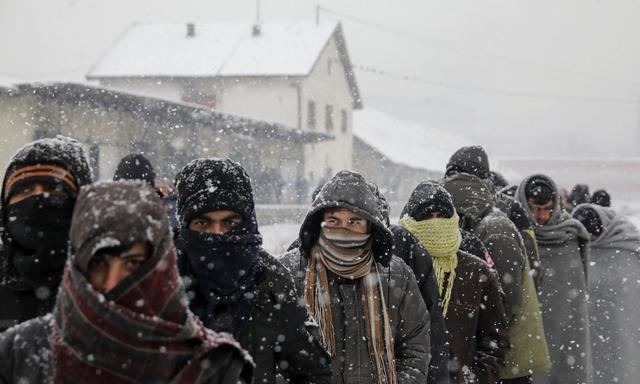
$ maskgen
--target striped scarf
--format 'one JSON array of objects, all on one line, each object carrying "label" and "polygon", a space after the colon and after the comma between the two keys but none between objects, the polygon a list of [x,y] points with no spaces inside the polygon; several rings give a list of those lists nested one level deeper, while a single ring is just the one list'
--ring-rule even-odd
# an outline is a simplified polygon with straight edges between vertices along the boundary
[{"label": "striped scarf", "polygon": [[[112,300],[94,290],[77,266],[69,262],[66,267],[54,315],[55,320],[53,332],[54,383],[126,383],[145,382],[196,383],[207,382],[220,373],[219,361],[234,359],[233,353],[241,350],[240,345],[227,335],[218,334],[203,327],[201,323],[187,308],[176,265],[175,251],[172,247],[170,253],[126,292]],[[245,361],[251,361],[246,354]]]},{"label": "striped scarf", "polygon": [[[422,244],[433,258],[434,271],[438,285],[439,294],[443,301],[443,314],[446,316],[453,289],[456,276],[455,270],[458,264],[458,259],[457,254],[462,240],[459,227],[458,228],[459,218],[455,211],[451,218],[434,218],[426,220],[417,221],[408,216],[401,219],[400,224],[411,232]],[[448,279],[445,277],[449,274]]]},{"label": "striped scarf", "polygon": [[336,344],[333,323],[330,288],[327,275],[327,268],[337,275],[351,280],[362,279],[362,298],[368,335],[367,339],[370,358],[375,368],[376,384],[393,384],[397,382],[392,331],[379,273],[372,254],[370,234],[356,234],[346,229],[323,227],[318,242],[313,246],[305,280],[305,296],[307,307],[319,324],[321,340],[334,359],[336,355]]}]

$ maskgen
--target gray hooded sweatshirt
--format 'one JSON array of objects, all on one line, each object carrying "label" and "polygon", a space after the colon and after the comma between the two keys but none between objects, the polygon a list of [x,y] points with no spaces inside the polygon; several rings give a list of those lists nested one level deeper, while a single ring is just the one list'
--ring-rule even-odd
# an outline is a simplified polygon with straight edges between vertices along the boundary
[{"label": "gray hooded sweatshirt", "polygon": [[640,231],[625,218],[620,216],[612,209],[593,204],[583,204],[575,208],[574,213],[581,207],[590,207],[596,211],[603,225],[603,230],[599,237],[591,243],[589,287],[590,299],[589,314],[593,360],[594,383],[637,383],[640,377],[640,330],[638,323],[640,316],[640,298],[637,293],[640,286]]},{"label": "gray hooded sweatshirt", "polygon": [[559,196],[558,188],[552,179],[544,175],[534,175],[524,179],[519,186],[516,195],[533,225],[537,240],[540,257],[544,270],[545,282],[541,287],[539,296],[547,342],[552,363],[550,374],[543,377],[536,377],[536,382],[555,384],[578,383],[591,383],[591,351],[588,316],[587,295],[587,283],[589,236],[583,225],[561,210],[559,199],[555,198],[552,216],[545,225],[538,225],[534,219],[528,204],[525,189],[531,179],[547,179],[555,191],[555,196]]}]

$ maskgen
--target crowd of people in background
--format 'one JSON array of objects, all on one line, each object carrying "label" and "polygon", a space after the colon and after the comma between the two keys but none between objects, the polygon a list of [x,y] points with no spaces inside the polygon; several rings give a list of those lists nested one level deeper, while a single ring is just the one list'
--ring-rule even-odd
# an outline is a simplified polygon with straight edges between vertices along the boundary
[{"label": "crowd of people in background", "polygon": [[30,142],[14,155],[4,175],[0,200],[0,383],[287,383],[347,383],[406,384],[635,383],[640,375],[640,343],[638,289],[640,282],[640,231],[611,206],[611,196],[603,189],[590,194],[587,185],[578,184],[568,193],[545,174],[534,174],[513,185],[491,167],[486,151],[480,146],[463,147],[451,155],[441,180],[423,180],[407,197],[397,222],[381,189],[357,173],[343,169],[316,190],[297,237],[283,255],[270,255],[262,246],[252,183],[242,165],[229,159],[213,158],[195,159],[178,171],[171,189],[157,187],[153,166],[141,153],[123,157],[111,181],[94,182],[80,143],[62,136]]}]

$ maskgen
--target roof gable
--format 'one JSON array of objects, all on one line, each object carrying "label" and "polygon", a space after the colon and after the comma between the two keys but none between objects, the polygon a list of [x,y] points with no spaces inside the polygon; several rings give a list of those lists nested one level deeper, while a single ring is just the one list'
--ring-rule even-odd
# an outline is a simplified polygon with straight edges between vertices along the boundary
[{"label": "roof gable", "polygon": [[269,76],[306,76],[310,74],[321,54],[333,36],[336,40],[340,58],[344,68],[355,108],[361,108],[360,95],[349,58],[340,24],[336,22],[321,22],[271,22],[261,24],[259,36],[252,36],[253,26],[248,23],[225,23],[195,24],[195,36],[187,36],[187,24],[134,24],[112,45],[87,75],[88,79],[135,77],[244,77]]}]

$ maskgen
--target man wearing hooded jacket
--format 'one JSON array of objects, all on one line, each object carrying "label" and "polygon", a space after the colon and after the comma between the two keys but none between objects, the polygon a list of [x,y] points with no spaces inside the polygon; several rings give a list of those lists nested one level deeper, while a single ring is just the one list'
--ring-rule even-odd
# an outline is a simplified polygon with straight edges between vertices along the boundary
[{"label": "man wearing hooded jacket", "polygon": [[333,376],[332,383],[426,383],[429,363],[429,316],[412,272],[404,262],[392,255],[393,238],[379,211],[376,198],[361,175],[353,172],[341,171],[325,184],[314,200],[300,230],[300,246],[284,255],[283,262],[295,273],[297,287],[305,295],[301,299],[319,323],[321,338],[332,357]]},{"label": "man wearing hooded jacket", "polygon": [[491,181],[488,157],[482,146],[461,147],[452,155],[448,163],[443,185],[452,196],[456,210],[459,214],[462,228],[470,231],[481,239],[489,251],[499,276],[501,286],[504,292],[504,306],[509,328],[509,336],[510,348],[507,352],[505,366],[500,375],[503,383],[529,383],[533,373],[547,372],[550,365],[548,348],[542,335],[544,331],[535,288],[523,241],[518,230],[510,219],[496,207],[495,190]]},{"label": "man wearing hooded jacket", "polygon": [[549,352],[553,365],[548,377],[541,377],[541,382],[553,384],[568,383],[591,383],[591,353],[587,298],[589,261],[589,236],[583,225],[579,221],[572,218],[560,209],[560,194],[553,180],[547,176],[538,174],[525,178],[519,186],[516,195],[534,228],[544,272],[545,280],[539,295]]},{"label": "man wearing hooded jacket", "polygon": [[328,383],[331,375],[328,354],[313,335],[317,335],[317,327],[309,319],[306,309],[298,304],[294,282],[289,271],[261,247],[262,238],[258,230],[250,178],[240,164],[228,159],[194,159],[177,174],[175,185],[178,193],[177,206],[180,228],[176,243],[179,251],[181,272],[190,282],[191,308],[210,329],[231,333],[250,352],[256,364],[255,383],[275,383],[278,373],[293,383]]},{"label": "man wearing hooded jacket", "polygon": [[50,139],[41,139],[28,144],[19,150],[13,157],[5,173],[0,200],[1,204],[2,220],[0,259],[0,332],[18,323],[49,313],[53,308],[67,255],[70,223],[75,202],[80,186],[91,183],[91,174],[81,146],[77,141],[61,136]]}]

